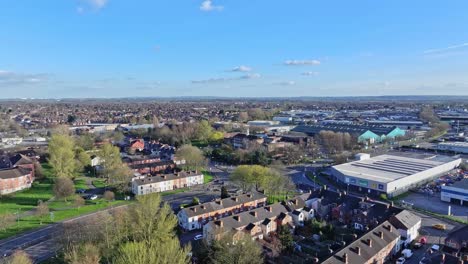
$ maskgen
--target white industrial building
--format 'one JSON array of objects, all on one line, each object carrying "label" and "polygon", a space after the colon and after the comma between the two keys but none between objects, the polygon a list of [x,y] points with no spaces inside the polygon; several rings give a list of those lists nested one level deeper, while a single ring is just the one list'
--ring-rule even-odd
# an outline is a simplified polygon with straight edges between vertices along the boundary
[{"label": "white industrial building", "polygon": [[442,142],[444,143],[439,143],[437,146],[437,150],[445,151],[449,151],[453,152],[460,153],[468,154],[468,142]]},{"label": "white industrial building", "polygon": [[459,202],[460,204],[461,205],[468,204],[468,179],[464,179],[462,180],[453,184],[449,186],[442,186],[441,191],[441,200],[447,202]]},{"label": "white industrial building", "polygon": [[462,159],[454,159],[449,157],[433,155],[434,156],[414,157],[410,157],[398,155],[382,155],[335,166],[331,167],[331,174],[339,181],[349,186],[356,186],[359,190],[374,194],[385,193],[390,197],[403,193],[422,184],[427,182],[452,170],[460,165]]}]

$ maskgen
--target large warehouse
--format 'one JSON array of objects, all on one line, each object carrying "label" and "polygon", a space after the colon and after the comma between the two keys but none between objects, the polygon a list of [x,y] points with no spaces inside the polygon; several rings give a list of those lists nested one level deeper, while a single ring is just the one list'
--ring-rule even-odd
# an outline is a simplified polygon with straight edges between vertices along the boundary
[{"label": "large warehouse", "polygon": [[442,186],[441,191],[441,199],[442,201],[451,202],[457,202],[461,204],[459,205],[468,205],[468,179],[464,179],[462,180],[453,184],[449,186]]},{"label": "large warehouse", "polygon": [[331,168],[332,175],[338,180],[349,186],[354,186],[358,188],[362,191],[366,191],[370,193],[385,193],[390,197],[403,193],[410,189],[418,186],[450,171],[460,165],[462,159],[455,159],[448,157],[435,155],[427,157],[411,157],[399,155],[382,155],[335,166]]}]

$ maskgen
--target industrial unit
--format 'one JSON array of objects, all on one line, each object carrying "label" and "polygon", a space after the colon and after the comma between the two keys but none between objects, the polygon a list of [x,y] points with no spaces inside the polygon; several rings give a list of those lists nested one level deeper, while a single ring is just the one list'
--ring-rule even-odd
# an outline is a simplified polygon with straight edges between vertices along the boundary
[{"label": "industrial unit", "polygon": [[439,143],[437,146],[437,150],[447,151],[451,151],[451,152],[468,154],[468,142],[442,142],[444,143]]},{"label": "industrial unit", "polygon": [[447,202],[457,202],[461,204],[459,205],[467,205],[468,203],[468,179],[464,179],[462,180],[453,184],[449,186],[442,186],[441,191],[441,200]]},{"label": "industrial unit", "polygon": [[449,157],[433,155],[428,157],[420,158],[395,155],[389,155],[387,154],[335,166],[331,167],[331,174],[339,181],[349,186],[356,186],[360,190],[375,194],[384,193],[391,197],[398,195],[429,181],[452,170],[460,165],[462,159],[454,159]]}]

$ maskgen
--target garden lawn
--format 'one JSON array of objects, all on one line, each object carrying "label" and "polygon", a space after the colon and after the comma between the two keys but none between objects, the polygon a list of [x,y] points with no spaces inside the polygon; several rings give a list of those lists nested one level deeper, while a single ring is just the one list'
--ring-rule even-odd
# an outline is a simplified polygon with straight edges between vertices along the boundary
[{"label": "garden lawn", "polygon": [[187,191],[188,191],[188,188],[179,188],[181,189],[177,189],[169,191],[162,192],[161,195],[164,196],[180,193]]},{"label": "garden lawn", "polygon": [[36,207],[39,200],[46,201],[53,197],[53,193],[52,188],[53,184],[52,180],[47,178],[40,181],[35,181],[30,189],[25,190],[14,193],[9,195],[1,196],[0,199],[0,214],[13,213],[19,212],[22,213],[30,210]]},{"label": "garden lawn", "polygon": [[81,189],[85,190],[89,189],[85,179],[75,179],[74,181],[75,189],[77,190]]},{"label": "garden lawn", "polygon": [[97,180],[93,180],[92,183],[96,188],[103,188],[107,186],[106,181],[105,183],[105,179],[95,179]]},{"label": "garden lawn", "polygon": [[204,176],[204,184],[206,184],[212,181],[213,181],[214,176],[213,175],[211,172],[207,171],[202,171],[202,172]]}]

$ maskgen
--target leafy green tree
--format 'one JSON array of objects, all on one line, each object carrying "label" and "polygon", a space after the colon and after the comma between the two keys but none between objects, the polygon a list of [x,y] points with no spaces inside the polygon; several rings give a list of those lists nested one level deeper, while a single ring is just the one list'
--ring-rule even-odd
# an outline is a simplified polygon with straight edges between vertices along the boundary
[{"label": "leafy green tree", "polygon": [[185,165],[184,163],[181,167],[187,170],[200,170],[207,166],[206,165],[207,162],[204,156],[202,151],[198,148],[190,145],[183,145],[177,150],[176,155],[179,159],[185,160]]},{"label": "leafy green tree", "polygon": [[76,140],[76,145],[80,147],[86,151],[92,150],[94,147],[94,138],[91,134],[87,133],[87,134],[80,135]]},{"label": "leafy green tree", "polygon": [[207,120],[203,120],[199,122],[196,128],[195,135],[196,139],[205,142],[207,142],[210,137],[213,133],[213,129]]},{"label": "leafy green tree", "polygon": [[177,218],[173,213],[171,208],[165,203],[163,203],[160,195],[156,193],[137,197],[137,203],[131,210],[133,240],[120,246],[115,263],[118,264],[130,263],[141,264],[152,263],[156,264],[185,263],[189,262],[188,252],[190,248],[181,248],[179,241],[174,231],[177,225]]},{"label": "leafy green tree", "polygon": [[280,225],[278,228],[278,237],[281,243],[281,252],[286,253],[290,253],[293,251],[294,247],[294,241],[291,233],[288,227],[282,226]]},{"label": "leafy green tree", "polygon": [[82,148],[81,147],[77,147],[75,150],[76,164],[76,170],[79,171],[83,171],[86,167],[91,165],[91,158],[89,154]]},{"label": "leafy green tree", "polygon": [[74,148],[74,142],[72,138],[68,135],[62,134],[54,134],[51,138],[49,145],[49,155],[50,153],[49,163],[52,167],[57,177],[66,177],[73,178],[75,177],[76,167]]},{"label": "leafy green tree", "polygon": [[214,131],[214,133],[213,131],[209,137],[209,141],[212,143],[216,143],[221,142],[224,138],[224,133],[220,131]]},{"label": "leafy green tree", "polygon": [[110,143],[105,143],[100,150],[98,154],[101,160],[102,174],[107,180],[110,185],[114,185],[119,191],[125,191],[128,186],[131,176],[131,172],[129,168],[121,160],[119,148],[111,145]]},{"label": "leafy green tree", "polygon": [[264,263],[264,261],[261,250],[258,244],[257,244],[248,237],[247,236],[236,243],[232,243],[228,236],[227,236],[218,241],[213,241],[208,251],[208,258],[207,263],[212,264],[223,264],[227,263],[246,264],[260,264]]}]

